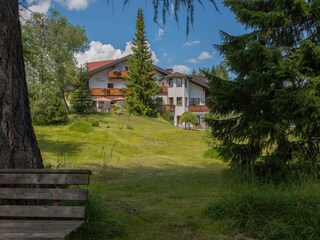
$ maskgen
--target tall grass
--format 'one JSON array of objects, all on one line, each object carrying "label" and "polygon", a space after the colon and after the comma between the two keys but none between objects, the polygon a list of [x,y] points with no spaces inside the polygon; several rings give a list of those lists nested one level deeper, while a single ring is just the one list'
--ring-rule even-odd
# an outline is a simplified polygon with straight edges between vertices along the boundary
[{"label": "tall grass", "polygon": [[222,221],[225,226],[235,235],[241,233],[253,238],[258,239],[281,240],[281,239],[290,240],[313,240],[320,239],[320,194],[319,190],[320,184],[315,182],[310,182],[298,184],[275,185],[271,184],[262,185],[253,183],[237,183],[232,180],[228,182],[229,190],[224,193],[215,199],[206,210],[206,214],[215,221]]}]

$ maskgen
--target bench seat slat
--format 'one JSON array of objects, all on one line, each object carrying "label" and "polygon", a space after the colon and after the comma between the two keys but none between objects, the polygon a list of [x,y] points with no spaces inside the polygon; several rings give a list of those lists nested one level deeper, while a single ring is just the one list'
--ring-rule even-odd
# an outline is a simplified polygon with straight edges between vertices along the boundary
[{"label": "bench seat slat", "polygon": [[33,217],[56,218],[84,218],[85,214],[85,207],[83,206],[30,206],[8,205],[0,205],[0,217]]},{"label": "bench seat slat", "polygon": [[50,185],[50,184],[57,185],[88,185],[89,183],[89,176],[91,175],[85,174],[63,174],[41,173],[33,174],[29,173],[23,174],[18,173],[16,174],[4,173],[0,173],[0,184],[29,184]]},{"label": "bench seat slat", "polygon": [[0,188],[0,199],[22,199],[29,200],[27,199],[34,200],[83,200],[83,201],[87,199],[88,191],[87,189],[56,189],[36,188]]}]

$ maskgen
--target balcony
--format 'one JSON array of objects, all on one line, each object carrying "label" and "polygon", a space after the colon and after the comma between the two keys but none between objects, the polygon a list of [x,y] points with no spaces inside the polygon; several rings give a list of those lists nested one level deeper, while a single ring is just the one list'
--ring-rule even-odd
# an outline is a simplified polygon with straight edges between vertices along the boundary
[{"label": "balcony", "polygon": [[191,112],[208,112],[208,107],[203,105],[189,105],[188,107],[188,111]]},{"label": "balcony", "polygon": [[160,90],[160,94],[167,94],[168,92],[168,87],[166,86],[162,86]]},{"label": "balcony", "polygon": [[91,88],[90,90],[90,94],[93,96],[123,96],[124,92],[123,89],[115,88]]},{"label": "balcony", "polygon": [[128,71],[114,70],[112,70],[108,72],[108,78],[111,79],[125,79],[128,75]]},{"label": "balcony", "polygon": [[175,105],[164,105],[164,108],[168,111],[172,113],[173,112],[175,112]]}]

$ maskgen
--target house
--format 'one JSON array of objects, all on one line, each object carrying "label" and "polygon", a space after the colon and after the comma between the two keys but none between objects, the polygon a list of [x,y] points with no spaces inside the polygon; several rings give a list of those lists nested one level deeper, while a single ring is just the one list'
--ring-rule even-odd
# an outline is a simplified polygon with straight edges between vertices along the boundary
[{"label": "house", "polygon": [[[173,116],[175,126],[183,127],[180,118],[183,112],[188,111],[195,113],[199,120],[198,128],[205,128],[205,124],[204,119],[208,109],[205,105],[205,99],[208,95],[208,85],[205,77],[182,74],[177,72],[172,72],[172,69],[163,69],[157,66],[154,66],[154,76],[161,89],[161,91],[154,97],[162,99],[163,105]],[[114,103],[122,103],[125,101],[126,79],[129,69],[127,56],[119,59],[94,62],[89,62],[87,66],[89,73],[89,89],[93,101],[93,105],[98,111],[103,110],[109,111]]]}]

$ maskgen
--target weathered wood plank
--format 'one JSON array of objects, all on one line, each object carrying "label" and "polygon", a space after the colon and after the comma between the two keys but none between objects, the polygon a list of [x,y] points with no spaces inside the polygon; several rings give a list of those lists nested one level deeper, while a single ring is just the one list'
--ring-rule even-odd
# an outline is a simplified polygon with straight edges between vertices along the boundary
[{"label": "weathered wood plank", "polygon": [[24,173],[30,174],[34,173],[37,174],[41,173],[54,174],[86,174],[91,175],[92,173],[92,171],[83,169],[0,169],[0,174],[7,173],[13,173],[26,174]]},{"label": "weathered wood plank", "polygon": [[3,233],[36,233],[34,232],[41,233],[48,233],[55,232],[62,233],[66,235],[78,228],[83,224],[83,221],[41,221],[43,220],[38,221],[34,221],[14,220],[10,220],[8,221],[0,221],[0,234]]},{"label": "weathered wood plank", "polygon": [[52,174],[46,173],[32,174],[26,173],[22,174],[8,173],[3,173],[1,174],[0,175],[0,184],[40,184],[42,185],[46,184],[46,185],[50,184],[59,185],[88,185],[89,183],[89,175],[87,174]]},{"label": "weathered wood plank", "polygon": [[29,206],[7,205],[0,205],[0,217],[34,217],[57,218],[84,218],[85,214],[85,207],[83,206]]},{"label": "weathered wood plank", "polygon": [[66,236],[62,233],[0,233],[0,239],[3,240],[32,240],[64,240]]},{"label": "weathered wood plank", "polygon": [[57,189],[35,188],[0,188],[0,199],[15,199],[46,200],[86,200],[88,195],[88,190],[86,189]]}]

